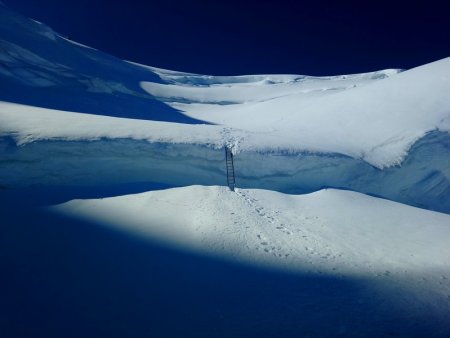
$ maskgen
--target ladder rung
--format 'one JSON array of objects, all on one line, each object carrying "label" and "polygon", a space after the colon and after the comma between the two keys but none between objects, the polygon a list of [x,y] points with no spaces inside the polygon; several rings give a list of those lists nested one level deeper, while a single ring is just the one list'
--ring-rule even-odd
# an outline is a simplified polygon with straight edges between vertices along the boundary
[{"label": "ladder rung", "polygon": [[228,187],[229,185],[230,190],[234,191],[235,185],[235,175],[234,170],[233,155],[230,149],[226,146],[225,148],[226,158],[227,181]]}]

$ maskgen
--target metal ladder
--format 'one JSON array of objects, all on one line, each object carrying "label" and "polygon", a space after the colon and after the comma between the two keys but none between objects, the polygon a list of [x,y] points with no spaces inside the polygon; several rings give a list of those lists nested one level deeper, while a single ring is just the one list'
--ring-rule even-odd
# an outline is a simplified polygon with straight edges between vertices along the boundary
[{"label": "metal ladder", "polygon": [[227,146],[225,146],[226,163],[227,177],[227,183],[231,191],[234,191],[235,187],[235,177],[234,168],[233,155],[230,148]]}]

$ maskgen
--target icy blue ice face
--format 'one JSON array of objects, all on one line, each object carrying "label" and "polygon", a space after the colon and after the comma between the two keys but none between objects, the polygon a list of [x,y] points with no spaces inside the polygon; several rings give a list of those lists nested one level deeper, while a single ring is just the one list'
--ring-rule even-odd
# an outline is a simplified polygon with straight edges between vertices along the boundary
[{"label": "icy blue ice face", "polygon": [[[89,142],[41,141],[18,147],[11,139],[2,138],[0,144],[0,151],[2,155],[0,162],[0,185],[10,188],[35,186],[66,186],[105,187],[118,184],[132,184],[133,188],[128,192],[143,191],[149,187],[144,182],[154,182],[169,186],[181,186],[197,184],[206,185],[226,185],[225,161],[223,149],[214,149],[203,146],[177,144],[149,143],[145,141],[121,140],[105,140]],[[433,132],[415,144],[402,165],[381,170],[369,165],[364,161],[336,154],[325,154],[303,153],[292,154],[280,153],[242,152],[235,156],[236,186],[244,188],[263,188],[289,193],[306,193],[329,187],[348,189],[378,196],[400,202],[433,210],[450,213],[450,137],[448,133]]]}]

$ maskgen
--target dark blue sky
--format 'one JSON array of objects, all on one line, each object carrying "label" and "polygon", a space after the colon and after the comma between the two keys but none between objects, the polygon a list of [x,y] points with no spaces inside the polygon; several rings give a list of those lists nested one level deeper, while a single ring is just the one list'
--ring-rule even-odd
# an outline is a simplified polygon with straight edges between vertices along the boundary
[{"label": "dark blue sky", "polygon": [[2,0],[10,7],[28,16],[47,24],[60,33],[121,58],[163,68],[208,74],[290,73],[316,75],[330,75],[370,71],[386,68],[409,68],[450,56],[450,12],[442,2],[432,1],[322,1],[264,1],[229,0],[225,1],[167,0],[163,1],[67,0]]}]

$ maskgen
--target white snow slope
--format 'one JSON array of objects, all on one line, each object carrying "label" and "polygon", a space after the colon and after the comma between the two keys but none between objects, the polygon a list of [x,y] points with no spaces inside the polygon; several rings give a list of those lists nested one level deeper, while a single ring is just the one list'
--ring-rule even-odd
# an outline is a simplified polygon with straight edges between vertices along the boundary
[{"label": "white snow slope", "polygon": [[[233,142],[237,149],[281,149],[344,154],[356,158],[360,158],[379,168],[400,164],[413,143],[432,130],[450,131],[450,100],[445,95],[450,89],[450,58],[400,73],[393,71],[384,71],[366,74],[319,78],[293,75],[276,76],[212,77],[160,71],[160,76],[172,84],[141,83],[144,89],[192,117],[236,129],[244,130],[247,134]],[[203,78],[207,84],[202,83]]]},{"label": "white snow slope", "polygon": [[[450,101],[447,94],[450,90],[450,58],[380,79],[378,73],[357,75],[348,77],[314,78],[295,76],[266,76],[265,79],[283,79],[281,83],[273,83],[262,80],[250,82],[255,77],[227,78],[228,82],[209,85],[141,83],[145,90],[193,118],[216,124],[212,125],[199,125],[144,121],[60,111],[19,105],[3,102],[0,106],[0,135],[13,137],[19,145],[42,139],[89,140],[104,138],[126,138],[175,143],[207,144],[218,148],[228,143],[236,152],[248,150],[329,153],[340,154],[363,160],[379,168],[388,167],[401,164],[413,144],[428,132],[436,130],[446,132],[450,131]],[[200,82],[203,76],[190,76]],[[182,75],[172,75],[175,80]],[[33,117],[33,124],[27,123]],[[206,99],[211,99],[206,103],[201,103]],[[221,104],[224,100],[231,103]]]}]

